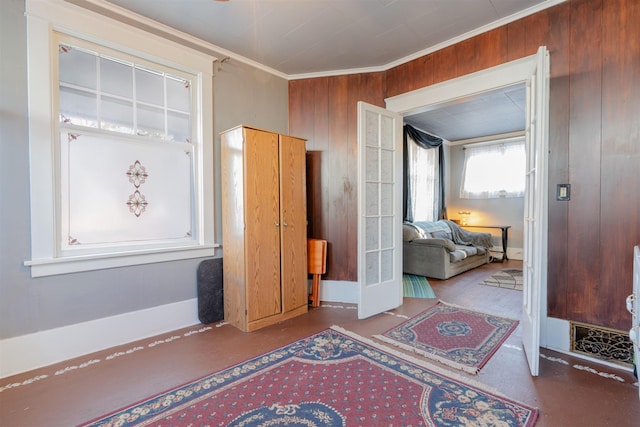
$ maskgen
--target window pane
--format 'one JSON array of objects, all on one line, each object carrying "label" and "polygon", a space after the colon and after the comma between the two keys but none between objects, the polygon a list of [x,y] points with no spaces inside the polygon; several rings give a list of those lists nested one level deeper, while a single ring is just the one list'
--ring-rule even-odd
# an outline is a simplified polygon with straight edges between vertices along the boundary
[{"label": "window pane", "polygon": [[382,148],[393,149],[394,131],[394,119],[390,118],[391,117],[382,116],[381,125],[381,144]]},{"label": "window pane", "polygon": [[366,161],[366,181],[379,181],[379,150],[376,148],[365,147]]},{"label": "window pane", "polygon": [[393,160],[394,156],[394,152],[387,150],[380,150],[381,158],[381,177],[380,179],[384,182],[392,182],[394,178],[395,171],[394,170],[394,164]]},{"label": "window pane", "polygon": [[97,103],[95,93],[87,92],[69,88],[60,87],[60,121],[67,123],[71,123],[77,125],[98,128],[97,111]]},{"label": "window pane", "polygon": [[380,232],[381,234],[381,248],[385,249],[388,248],[392,248],[394,243],[393,239],[394,235],[394,221],[393,217],[382,217],[381,220],[381,228]]},{"label": "window pane", "polygon": [[365,220],[366,234],[365,250],[369,251],[379,249],[379,218],[368,218]]},{"label": "window pane", "polygon": [[190,106],[191,92],[190,83],[182,79],[178,79],[167,75],[166,81],[167,87],[167,108],[178,110],[189,113],[191,109]]},{"label": "window pane", "polygon": [[62,82],[90,89],[96,89],[97,74],[96,55],[71,47],[64,45],[59,45],[59,76],[60,82]]},{"label": "window pane", "polygon": [[394,184],[381,184],[380,188],[381,196],[380,211],[382,215],[392,215],[394,208],[394,197],[393,199],[394,191],[393,193],[394,188]]},{"label": "window pane", "polygon": [[163,106],[164,102],[163,76],[140,68],[136,67],[135,71],[136,85],[136,95],[137,101],[147,103]]},{"label": "window pane", "polygon": [[498,143],[486,146],[470,147],[465,150],[465,157],[463,181],[459,194],[463,198],[488,198],[511,197],[520,197],[524,196],[525,178],[525,168],[526,156],[523,141],[512,143]]},{"label": "window pane", "polygon": [[103,97],[101,101],[101,129],[110,130],[125,133],[133,133],[133,107],[131,102],[107,97]]},{"label": "window pane", "polygon": [[174,112],[169,112],[167,117],[168,121],[168,138],[175,141],[184,142],[188,142],[191,140],[190,133],[190,116],[187,114],[178,113]]},{"label": "window pane", "polygon": [[365,141],[366,146],[376,147],[380,146],[379,136],[378,119],[378,115],[370,111],[366,111],[365,118],[366,122],[365,127],[366,130]]},{"label": "window pane", "polygon": [[137,105],[137,121],[138,119],[137,133],[143,136],[164,137],[164,110],[157,108],[141,105]]},{"label": "window pane", "polygon": [[132,66],[116,61],[105,58],[100,58],[100,74],[101,90],[106,93],[133,99],[133,70]]},{"label": "window pane", "polygon": [[375,183],[366,183],[365,187],[366,195],[365,193],[366,201],[366,215],[378,215],[380,202],[379,201],[379,184]]},{"label": "window pane", "polygon": [[380,254],[380,258],[381,282],[388,281],[393,279],[393,253],[392,249],[387,251],[382,251]]},{"label": "window pane", "polygon": [[366,269],[365,276],[366,274],[365,282],[367,285],[374,284],[379,282],[380,252],[374,252],[366,254]]}]

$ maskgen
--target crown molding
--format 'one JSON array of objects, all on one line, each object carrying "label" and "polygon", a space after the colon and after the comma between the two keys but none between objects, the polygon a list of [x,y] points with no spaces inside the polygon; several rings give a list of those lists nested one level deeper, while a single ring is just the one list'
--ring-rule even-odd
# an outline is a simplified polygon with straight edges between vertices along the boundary
[{"label": "crown molding", "polygon": [[495,21],[461,35],[409,55],[381,66],[353,69],[334,70],[323,72],[295,74],[288,75],[288,79],[292,80],[332,76],[362,73],[383,72],[395,67],[437,51],[453,45],[470,38],[505,25],[559,4],[567,0],[548,0],[546,1],[504,18]]},{"label": "crown molding", "polygon": [[124,23],[140,29],[145,30],[183,44],[206,53],[215,57],[218,61],[223,58],[229,58],[266,72],[278,77],[288,80],[289,75],[216,45],[139,14],[104,0],[64,0],[64,1],[89,10],[99,14],[107,16]]}]

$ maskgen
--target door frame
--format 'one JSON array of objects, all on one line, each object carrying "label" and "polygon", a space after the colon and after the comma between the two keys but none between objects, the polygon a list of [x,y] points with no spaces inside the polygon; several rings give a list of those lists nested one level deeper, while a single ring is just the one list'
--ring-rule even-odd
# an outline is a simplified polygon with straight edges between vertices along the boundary
[{"label": "door frame", "polygon": [[[463,102],[481,93],[529,81],[533,70],[537,64],[538,54],[526,57],[483,70],[385,99],[387,109],[405,116],[438,109],[450,105]],[[535,290],[541,303],[539,313],[540,330],[539,343],[546,342],[547,306],[547,261],[546,257],[537,264],[535,273],[541,278],[539,288]],[[547,244],[546,227],[542,227],[537,230],[542,234],[536,236],[541,245],[541,252],[547,254]],[[548,197],[541,197],[540,211],[544,214],[542,220],[546,225],[548,213]],[[544,168],[542,183],[544,181],[543,196],[548,193],[548,169]],[[544,157],[547,143],[537,147],[536,156]],[[548,91],[544,101],[548,112],[549,96]],[[525,240],[523,246],[528,245]],[[548,139],[548,127],[546,131]]]}]

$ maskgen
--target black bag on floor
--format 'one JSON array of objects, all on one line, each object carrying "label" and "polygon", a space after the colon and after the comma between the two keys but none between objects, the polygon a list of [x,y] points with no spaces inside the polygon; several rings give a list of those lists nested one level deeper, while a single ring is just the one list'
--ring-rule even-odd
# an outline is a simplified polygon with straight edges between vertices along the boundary
[{"label": "black bag on floor", "polygon": [[222,258],[203,260],[199,265],[197,271],[197,286],[198,314],[199,320],[204,324],[210,323],[224,319],[223,294],[223,281]]}]

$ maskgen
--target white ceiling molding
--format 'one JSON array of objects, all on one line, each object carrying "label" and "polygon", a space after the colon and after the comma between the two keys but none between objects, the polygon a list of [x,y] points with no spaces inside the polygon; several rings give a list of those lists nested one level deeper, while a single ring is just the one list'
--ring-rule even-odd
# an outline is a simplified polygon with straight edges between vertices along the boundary
[{"label": "white ceiling molding", "polygon": [[153,32],[203,52],[214,56],[233,59],[281,78],[286,79],[291,78],[284,73],[216,45],[208,42],[167,25],[161,23],[104,0],[64,0],[66,1],[88,9],[100,14],[105,15],[138,28]]},{"label": "white ceiling molding", "polygon": [[342,75],[385,71],[408,62],[453,45],[465,40],[510,23],[525,17],[562,3],[567,0],[548,0],[548,1],[534,6],[512,15],[498,20],[443,42],[381,66],[355,69],[337,70],[327,72],[311,73],[289,75],[288,78],[291,80]]}]

